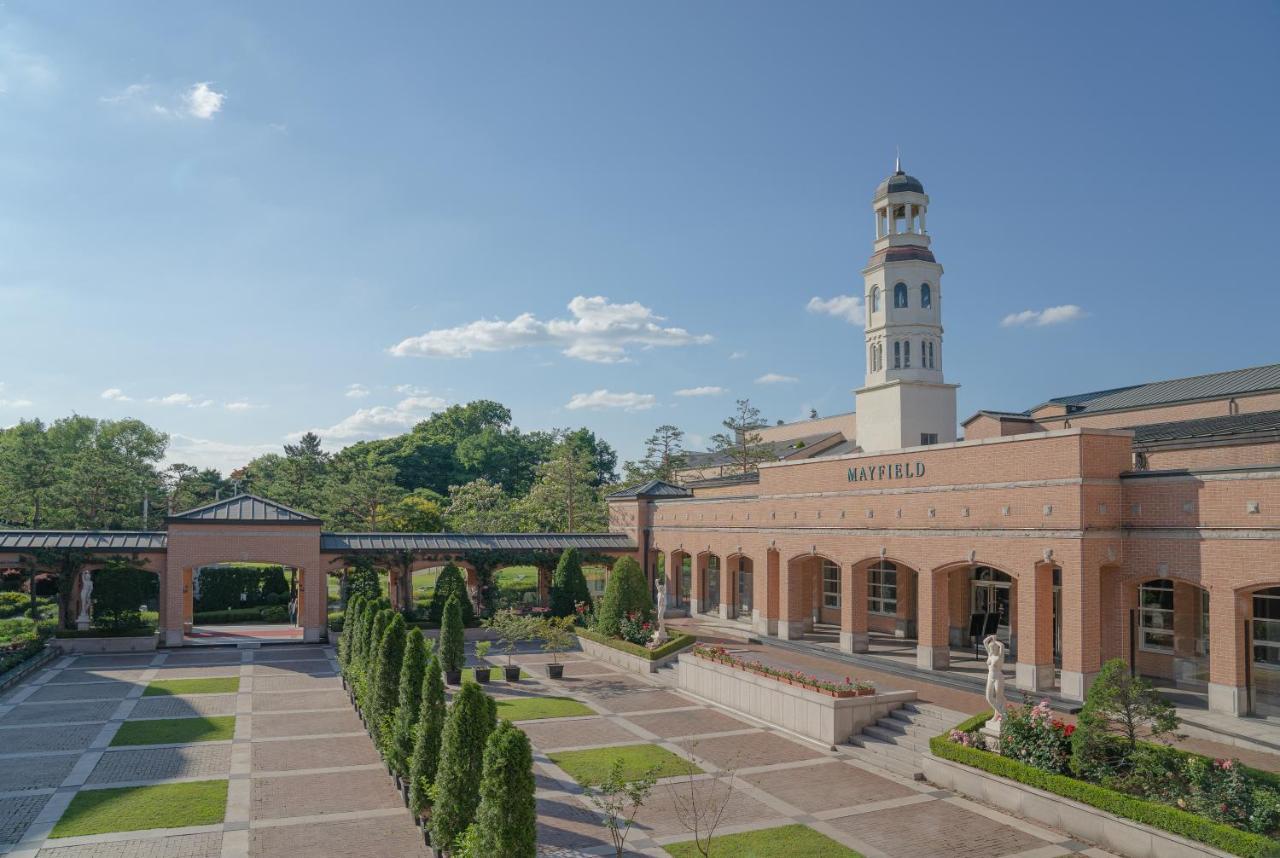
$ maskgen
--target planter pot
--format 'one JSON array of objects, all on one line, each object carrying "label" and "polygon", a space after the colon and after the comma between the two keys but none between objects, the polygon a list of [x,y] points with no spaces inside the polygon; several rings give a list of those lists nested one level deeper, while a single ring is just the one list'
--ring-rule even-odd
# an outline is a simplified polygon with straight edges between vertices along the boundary
[{"label": "planter pot", "polygon": [[445,670],[445,678],[446,684],[456,686],[461,684],[461,670]]},{"label": "planter pot", "polygon": [[521,666],[515,665],[517,666],[504,666],[504,677],[507,682],[512,683],[519,681],[521,670]]},{"label": "planter pot", "polygon": [[547,664],[545,666],[548,677],[552,679],[561,679],[563,676],[564,664]]},{"label": "planter pot", "polygon": [[486,665],[482,665],[474,669],[474,674],[476,681],[482,684],[488,684],[491,679],[490,667]]}]

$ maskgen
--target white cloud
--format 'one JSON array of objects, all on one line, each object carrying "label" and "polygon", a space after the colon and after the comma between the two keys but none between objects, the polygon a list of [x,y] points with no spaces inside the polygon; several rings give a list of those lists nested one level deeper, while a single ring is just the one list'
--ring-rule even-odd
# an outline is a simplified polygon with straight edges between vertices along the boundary
[{"label": "white cloud", "polygon": [[799,380],[795,377],[770,372],[762,375],[754,380],[758,384],[770,384],[793,383]]},{"label": "white cloud", "polygon": [[111,401],[126,402],[132,401],[131,397],[127,396],[121,388],[109,388],[100,393],[100,398]]},{"label": "white cloud", "polygon": [[165,456],[166,464],[179,462],[201,468],[211,467],[220,470],[225,476],[235,469],[243,466],[255,457],[268,453],[280,453],[279,444],[240,444],[193,437],[170,432],[170,443]]},{"label": "white cloud", "polygon": [[695,335],[682,328],[659,326],[663,318],[639,303],[614,304],[604,297],[577,296],[567,305],[573,319],[539,320],[530,313],[524,313],[509,321],[483,319],[452,328],[439,329],[405,339],[389,350],[396,356],[462,358],[481,352],[494,352],[541,345],[558,346],[566,356],[592,362],[613,363],[627,361],[627,347],[682,346],[710,342],[710,335]]},{"label": "white cloud", "polygon": [[[23,408],[31,406],[33,404],[30,400],[24,399],[12,399],[0,398],[0,408]],[[4,382],[0,382],[0,393],[3,393],[5,386]]]},{"label": "white cloud", "polygon": [[864,303],[861,297],[849,295],[838,295],[828,299],[823,299],[816,297],[811,298],[805,308],[811,313],[827,314],[844,320],[855,325],[863,325],[865,321]]},{"label": "white cloud", "polygon": [[744,359],[748,354],[744,351],[733,351],[729,356],[729,360],[737,360]]},{"label": "white cloud", "polygon": [[1006,315],[1001,322],[1001,326],[1005,327],[1024,326],[1044,326],[1064,323],[1080,319],[1086,315],[1080,306],[1070,304],[1045,308],[1039,311],[1027,310]]},{"label": "white cloud", "polygon": [[682,397],[695,397],[720,395],[727,392],[726,388],[718,386],[701,386],[697,387],[680,389],[675,391],[674,395]]},{"label": "white cloud", "polygon": [[625,393],[613,393],[606,389],[599,389],[589,393],[580,393],[574,394],[566,405],[568,410],[619,408],[629,411],[648,410],[656,404],[656,397],[652,394],[643,394],[631,392]]},{"label": "white cloud", "polygon": [[345,393],[346,398],[362,398],[367,397],[370,393],[369,389],[362,384],[358,383],[354,383],[349,385]]},{"label": "white cloud", "polygon": [[132,101],[148,92],[150,88],[149,84],[138,83],[134,83],[117,92],[107,95],[101,96],[98,101],[108,104],[120,104]]},{"label": "white cloud", "polygon": [[35,94],[50,88],[58,82],[58,75],[49,59],[42,55],[24,50],[10,40],[0,41],[0,96],[11,93],[28,94]]},{"label": "white cloud", "polygon": [[195,402],[192,396],[186,393],[174,393],[161,397],[149,397],[148,402],[171,406],[184,406],[193,407]]},{"label": "white cloud", "polygon": [[225,95],[210,88],[207,82],[200,82],[192,86],[184,96],[185,109],[187,114],[198,119],[209,120],[222,109]]},{"label": "white cloud", "polygon": [[225,409],[231,411],[246,411],[251,409],[254,407],[248,402],[240,401],[226,403],[224,406]]},{"label": "white cloud", "polygon": [[[445,407],[445,400],[435,396],[409,396],[392,406],[384,405],[362,408],[330,427],[310,429],[327,441],[351,441],[388,436],[400,433]],[[288,436],[290,440],[295,440],[305,433],[296,431]]]}]

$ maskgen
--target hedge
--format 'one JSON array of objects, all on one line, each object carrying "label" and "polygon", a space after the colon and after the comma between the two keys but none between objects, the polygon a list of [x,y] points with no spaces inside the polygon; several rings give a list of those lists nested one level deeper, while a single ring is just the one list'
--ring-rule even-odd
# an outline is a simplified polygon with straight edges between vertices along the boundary
[{"label": "hedge", "polygon": [[53,633],[56,638],[101,638],[154,636],[157,632],[156,626],[142,626],[133,628],[113,629],[101,629],[91,628],[86,630],[72,629],[58,629]]},{"label": "hedge", "polygon": [[0,649],[0,675],[6,674],[10,670],[16,668],[28,659],[33,657],[44,649],[48,637],[41,635],[25,642]]},{"label": "hedge", "polygon": [[[961,745],[950,740],[949,733],[930,738],[929,746],[934,756],[974,768],[1086,804],[1116,816],[1142,823],[1246,858],[1266,858],[1280,855],[1280,842],[1264,836],[1242,831],[1171,806],[1141,799],[1067,776],[1048,772],[991,752]],[[955,728],[964,733],[988,721],[993,713],[989,711],[966,720]]]},{"label": "hedge", "polygon": [[579,636],[626,653],[651,660],[659,659],[692,645],[696,640],[695,636],[677,632],[672,634],[672,638],[662,645],[654,649],[607,636],[590,629],[578,628],[574,632]]},{"label": "hedge", "polygon": [[198,624],[277,622],[288,622],[287,608],[283,608],[284,616],[282,620],[267,620],[264,611],[268,611],[277,606],[261,606],[247,608],[225,609],[210,611],[194,612],[192,622]]}]

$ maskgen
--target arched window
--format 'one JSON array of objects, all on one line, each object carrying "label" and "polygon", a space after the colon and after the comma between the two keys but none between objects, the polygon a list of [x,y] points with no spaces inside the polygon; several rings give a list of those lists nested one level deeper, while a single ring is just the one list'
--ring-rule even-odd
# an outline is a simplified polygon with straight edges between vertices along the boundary
[{"label": "arched window", "polygon": [[935,368],[934,355],[934,347],[932,341],[928,341],[927,344],[927,358],[928,368],[932,369]]},{"label": "arched window", "polygon": [[880,312],[880,300],[881,298],[879,286],[873,286],[871,293],[871,308],[872,312]]},{"label": "arched window", "polygon": [[895,308],[908,308],[907,288],[904,283],[897,283],[894,288],[894,304]]},{"label": "arched window", "polygon": [[824,558],[822,564],[822,607],[830,609],[837,609],[841,606],[840,597],[840,569],[835,563]]},{"label": "arched window", "polygon": [[1173,621],[1174,611],[1174,589],[1173,582],[1168,580],[1155,580],[1141,585],[1139,592],[1140,613],[1139,611],[1140,648],[1147,651],[1164,652],[1172,652],[1174,639]]},{"label": "arched window", "polygon": [[901,341],[895,341],[894,346],[894,369],[901,368]]},{"label": "arched window", "polygon": [[930,308],[932,304],[931,291],[930,285],[926,283],[921,285],[921,299],[920,306],[923,308]]},{"label": "arched window", "polygon": [[881,561],[868,569],[868,602],[867,609],[870,614],[897,615],[897,569],[894,563],[887,561]]},{"label": "arched window", "polygon": [[910,368],[911,364],[911,359],[910,340],[903,340],[903,368]]}]

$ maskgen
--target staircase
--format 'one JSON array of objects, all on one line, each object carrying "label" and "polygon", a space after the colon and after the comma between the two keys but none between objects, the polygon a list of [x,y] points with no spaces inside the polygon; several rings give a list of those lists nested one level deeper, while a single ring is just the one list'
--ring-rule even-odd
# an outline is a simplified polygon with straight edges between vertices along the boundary
[{"label": "staircase", "polygon": [[856,755],[864,761],[899,775],[917,780],[923,780],[921,756],[928,753],[928,740],[950,729],[967,717],[964,713],[927,703],[911,703],[902,706],[850,738],[848,742],[862,751]]}]

